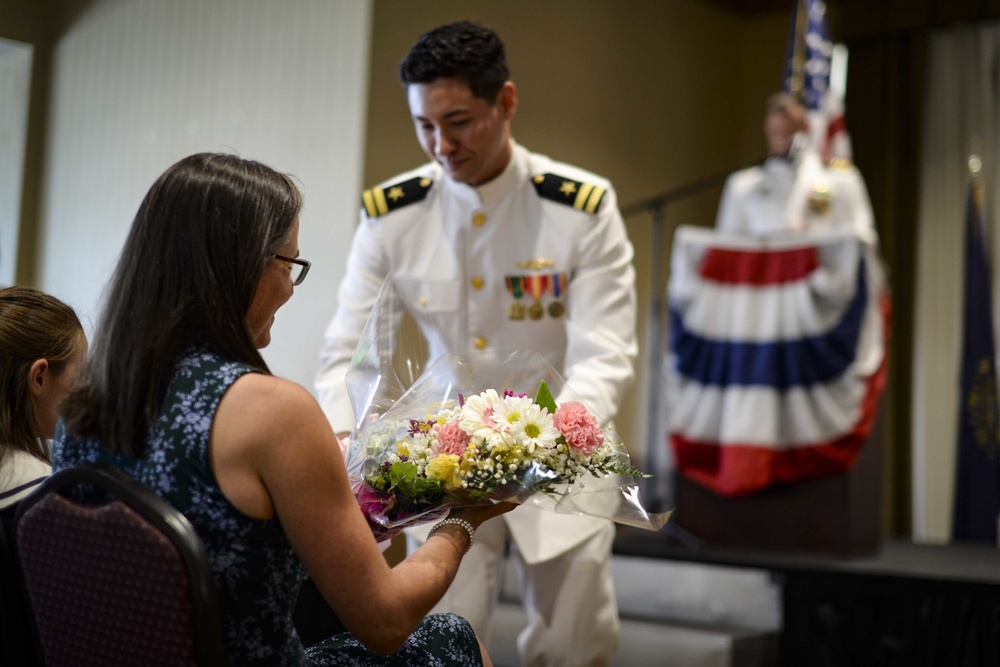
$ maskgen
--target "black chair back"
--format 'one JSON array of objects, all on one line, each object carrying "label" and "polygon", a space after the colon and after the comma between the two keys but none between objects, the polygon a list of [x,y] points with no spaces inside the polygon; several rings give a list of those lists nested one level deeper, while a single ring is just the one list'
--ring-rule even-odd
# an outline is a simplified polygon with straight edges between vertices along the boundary
[{"label": "black chair back", "polygon": [[203,544],[185,515],[118,469],[87,465],[58,471],[19,505],[16,518],[17,551],[24,584],[33,612],[45,664],[49,667],[115,666],[140,665],[163,667],[225,664],[217,595]]},{"label": "black chair back", "polygon": [[14,548],[14,521],[17,503],[0,509],[0,667],[38,667],[42,665],[35,640],[33,618],[21,582]]}]

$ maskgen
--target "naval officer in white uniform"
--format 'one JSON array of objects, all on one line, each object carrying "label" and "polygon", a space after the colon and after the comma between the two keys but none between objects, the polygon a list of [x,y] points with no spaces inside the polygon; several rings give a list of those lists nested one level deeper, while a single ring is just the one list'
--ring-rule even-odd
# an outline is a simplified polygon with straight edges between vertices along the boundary
[{"label": "naval officer in white uniform", "polygon": [[729,177],[725,185],[717,214],[716,227],[717,231],[762,235],[809,230],[849,230],[866,242],[875,243],[877,239],[871,205],[865,185],[860,173],[850,161],[842,159],[822,161],[817,151],[808,145],[808,122],[805,110],[791,95],[779,93],[769,97],[765,105],[764,132],[768,147],[768,158],[763,164],[739,171]]},{"label": "naval officer in white uniform", "polygon": [[[579,398],[606,421],[615,418],[626,387],[632,381],[637,350],[633,252],[610,183],[591,173],[530,152],[512,141],[510,123],[517,109],[517,91],[509,76],[501,41],[490,29],[467,21],[440,27],[422,36],[400,66],[418,139],[432,162],[366,191],[334,319],[328,329],[316,385],[322,405],[338,434],[352,430],[354,419],[345,389],[345,373],[380,288],[387,275],[428,341],[429,357],[487,349],[539,351],[566,379]],[[487,644],[507,534],[517,546],[522,595],[530,625],[519,635],[518,648],[524,665],[545,666],[609,665],[618,642],[619,623],[610,570],[613,524],[606,520],[519,507],[499,521],[481,527],[451,589],[436,610],[449,610],[466,617]],[[410,534],[410,544],[423,537]]]}]

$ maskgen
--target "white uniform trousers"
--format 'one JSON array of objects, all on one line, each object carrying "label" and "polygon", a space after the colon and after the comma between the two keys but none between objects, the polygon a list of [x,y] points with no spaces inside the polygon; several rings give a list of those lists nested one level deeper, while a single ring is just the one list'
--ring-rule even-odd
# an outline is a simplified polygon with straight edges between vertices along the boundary
[{"label": "white uniform trousers", "polygon": [[[613,523],[608,522],[607,526],[566,553],[546,561],[533,564],[525,563],[516,550],[511,550],[520,576],[520,590],[529,625],[518,635],[517,646],[524,667],[594,667],[610,665],[618,644],[620,628],[610,564],[611,545],[615,534]],[[489,646],[493,612],[499,598],[499,576],[503,561],[508,532],[505,522],[501,519],[488,521],[477,530],[472,550],[464,557],[454,581],[432,613],[451,612],[467,619],[485,646]],[[423,542],[407,534],[408,551],[412,552]]]}]

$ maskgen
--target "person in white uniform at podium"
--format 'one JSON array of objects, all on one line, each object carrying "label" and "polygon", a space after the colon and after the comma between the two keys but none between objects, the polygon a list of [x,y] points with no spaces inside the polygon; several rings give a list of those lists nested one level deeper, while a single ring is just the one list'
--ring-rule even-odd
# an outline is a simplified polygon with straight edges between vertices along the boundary
[{"label": "person in white uniform at podium", "polygon": [[805,109],[788,93],[777,93],[766,100],[763,128],[769,155],[764,163],[734,173],[726,181],[716,220],[716,231],[749,234],[758,236],[810,230],[827,230],[834,229],[851,231],[864,241],[874,243],[877,239],[870,201],[862,176],[850,160],[839,158],[823,161],[817,151],[809,145],[809,125]]}]

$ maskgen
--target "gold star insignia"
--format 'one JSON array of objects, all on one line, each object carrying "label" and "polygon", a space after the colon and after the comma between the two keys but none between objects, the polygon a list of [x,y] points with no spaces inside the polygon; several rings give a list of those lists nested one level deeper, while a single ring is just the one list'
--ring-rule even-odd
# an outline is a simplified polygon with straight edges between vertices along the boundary
[{"label": "gold star insignia", "polygon": [[387,197],[395,202],[405,196],[403,189],[399,186],[395,186],[390,189],[387,195]]},{"label": "gold star insignia", "polygon": [[560,192],[568,197],[575,193],[577,188],[575,184],[568,181],[564,181],[560,188]]}]

